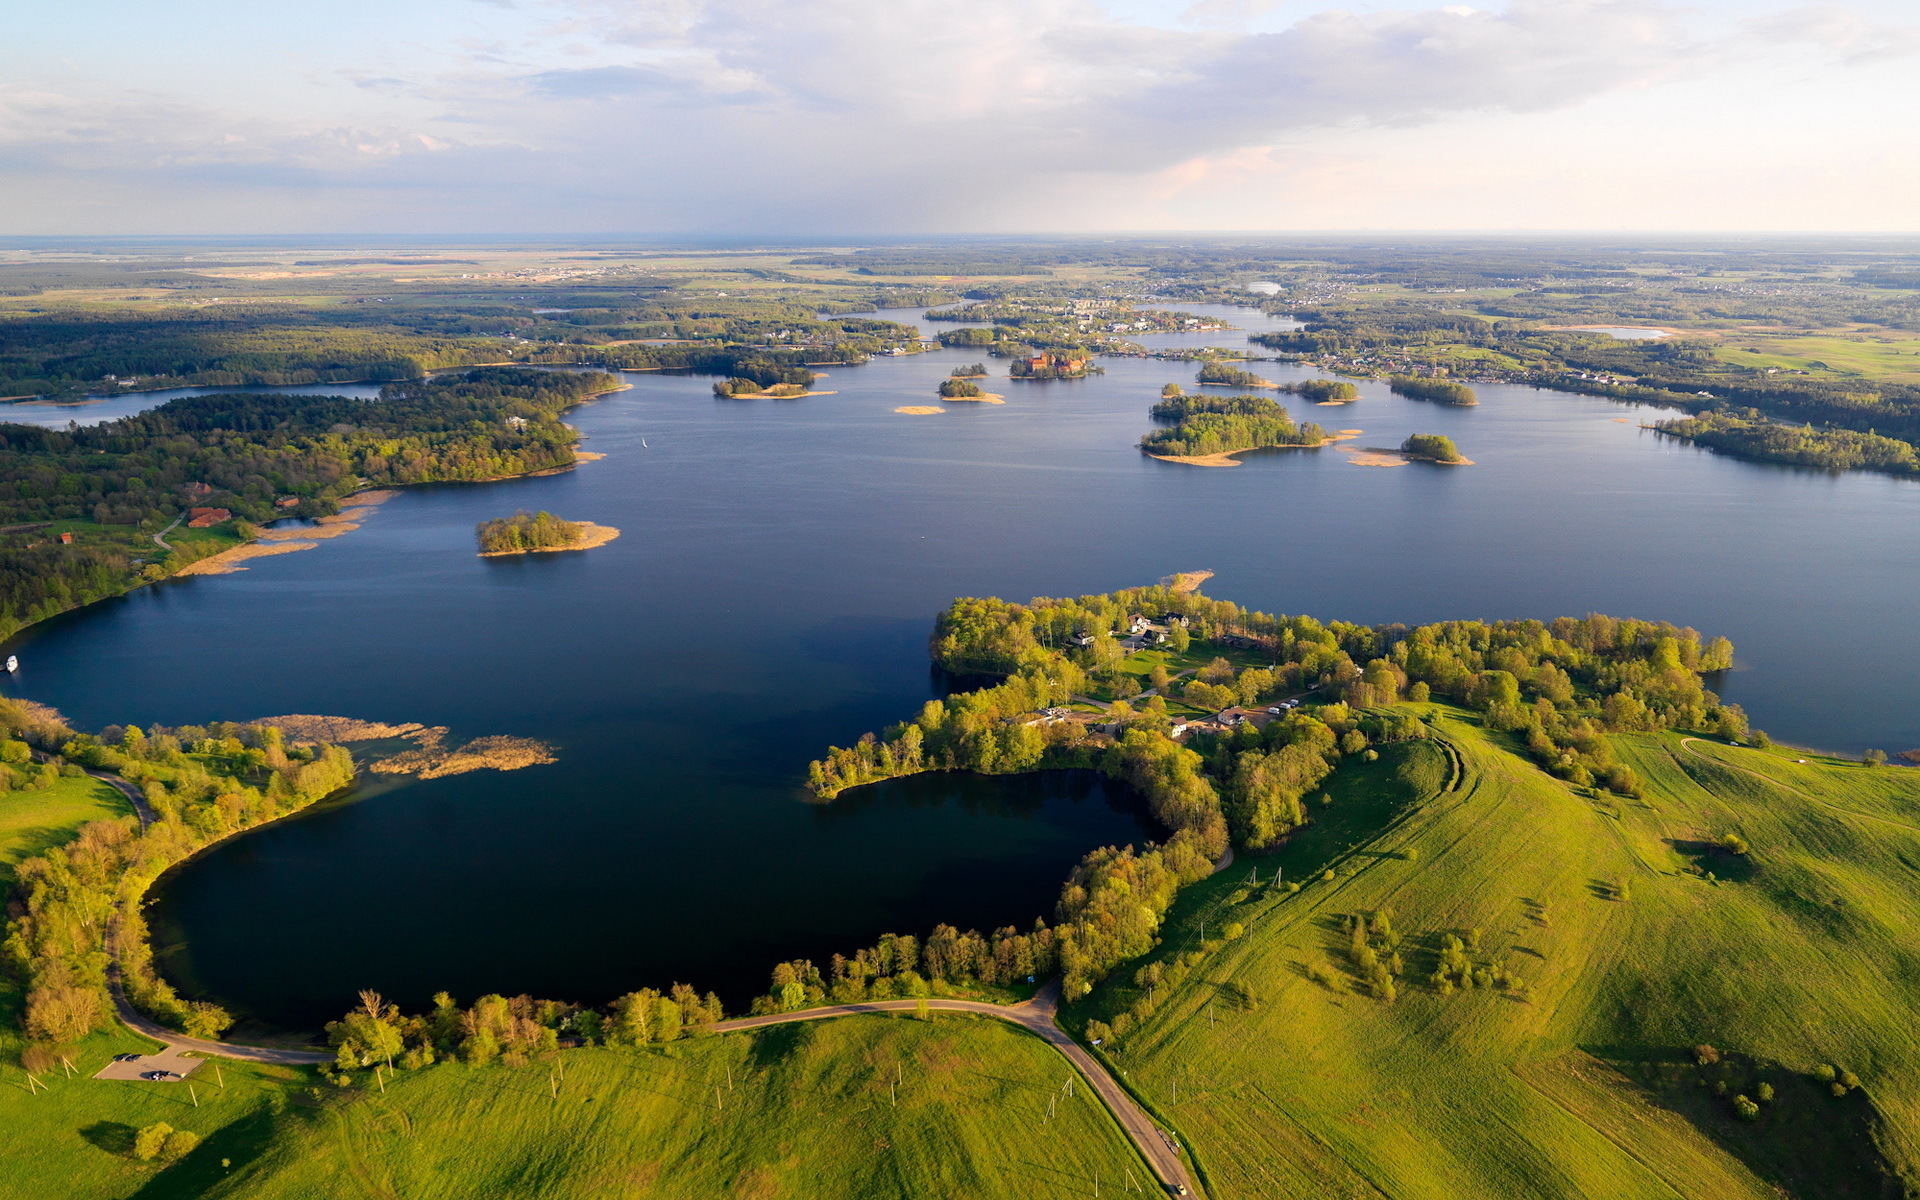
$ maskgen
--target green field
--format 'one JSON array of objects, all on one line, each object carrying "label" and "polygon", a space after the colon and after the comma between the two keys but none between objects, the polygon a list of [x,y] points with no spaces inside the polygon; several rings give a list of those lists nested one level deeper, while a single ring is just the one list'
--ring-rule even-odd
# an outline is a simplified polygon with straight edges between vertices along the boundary
[{"label": "green field", "polygon": [[[1644,801],[1586,795],[1546,776],[1456,712],[1438,723],[1464,768],[1458,787],[1419,799],[1389,777],[1390,749],[1362,787],[1338,778],[1316,847],[1299,843],[1268,859],[1245,860],[1183,898],[1160,953],[1193,947],[1198,923],[1244,922],[1246,935],[1219,946],[1111,1055],[1139,1091],[1182,1130],[1219,1198],[1283,1195],[1433,1197],[1677,1197],[1898,1195],[1920,1161],[1920,1046],[1911,1016],[1920,967],[1920,905],[1911,886],[1920,855],[1920,772],[1815,761],[1647,734],[1621,739],[1622,752],[1650,783]],[[1391,1005],[1368,994],[1352,965],[1348,919],[1389,909],[1405,969]],[[1483,986],[1444,995],[1430,982],[1444,936],[1482,930],[1474,962],[1518,976],[1524,994]],[[1296,896],[1263,885],[1235,903],[1256,865],[1267,878],[1291,857],[1290,877],[1333,862],[1333,882],[1313,874]],[[1808,1074],[1826,1062],[1856,1072],[1864,1086],[1837,1099]],[[1096,991],[1089,1014],[1109,1017],[1140,994],[1124,981]],[[1751,1123],[1733,1115],[1732,1095],[1755,1094],[1764,1079],[1777,1093]],[[1707,1071],[1694,1067],[1690,1047],[1712,1044],[1724,1060]],[[1744,857],[1706,845],[1732,831],[1752,844]],[[1342,845],[1385,825],[1385,833],[1342,858]]]},{"label": "green field", "polygon": [[1725,342],[1715,347],[1715,356],[1740,366],[1766,369],[1807,371],[1822,376],[1855,376],[1909,383],[1920,382],[1920,338],[1878,331],[1856,335],[1800,335],[1772,336],[1728,331]]}]

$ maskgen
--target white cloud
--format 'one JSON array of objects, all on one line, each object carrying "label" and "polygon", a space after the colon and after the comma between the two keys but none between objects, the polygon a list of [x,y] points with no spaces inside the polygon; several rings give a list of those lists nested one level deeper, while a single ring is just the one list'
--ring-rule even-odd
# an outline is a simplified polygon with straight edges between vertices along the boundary
[{"label": "white cloud", "polygon": [[[1815,73],[1837,63],[1863,68],[1914,47],[1914,32],[1834,5],[1717,22],[1654,0],[1513,0],[1500,10],[1468,6],[1312,11],[1282,28],[1251,32],[1245,23],[1276,8],[1266,0],[1201,0],[1168,24],[1121,20],[1089,0],[705,0],[550,0],[544,5],[470,8],[509,23],[468,33],[405,66],[390,52],[308,71],[269,107],[212,91],[19,86],[0,93],[0,215],[16,228],[42,226],[49,180],[170,180],[184,188],[257,189],[261,228],[271,228],[291,186],[328,189],[338,197],[332,228],[374,228],[397,212],[428,213],[455,228],[862,230],[1073,227],[1151,219],[1169,197],[1211,186],[1243,191],[1287,168],[1275,146],[1314,144],[1320,162],[1338,159],[1338,140],[1364,130],[1429,130],[1474,154],[1471,132],[1504,115],[1535,114],[1575,131],[1578,111],[1602,98],[1700,80],[1779,47],[1818,51]],[[1487,143],[1478,153],[1504,161],[1508,148]]]}]

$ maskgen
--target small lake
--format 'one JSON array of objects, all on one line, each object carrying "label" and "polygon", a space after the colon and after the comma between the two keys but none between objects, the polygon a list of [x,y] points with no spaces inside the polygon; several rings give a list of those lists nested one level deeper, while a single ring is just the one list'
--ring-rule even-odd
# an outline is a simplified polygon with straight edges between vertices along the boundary
[{"label": "small lake", "polygon": [[[456,738],[506,732],[553,742],[558,764],[387,787],[218,847],[164,882],[152,910],[167,969],[180,981],[269,1023],[312,1028],[371,986],[413,1006],[436,990],[524,992],[589,1001],[682,979],[740,1001],[779,959],[852,951],[886,930],[924,934],[935,920],[988,927],[1046,916],[1065,870],[1089,847],[1146,836],[1126,797],[1087,775],[1014,780],[932,775],[811,806],[798,790],[810,757],[912,714],[937,689],[924,650],[932,618],[953,596],[1098,593],[1198,567],[1218,572],[1206,591],[1262,610],[1368,622],[1607,614],[1669,619],[1735,640],[1740,665],[1723,687],[1777,737],[1842,750],[1920,747],[1920,647],[1911,636],[1920,488],[1907,480],[1793,470],[1720,458],[1638,428],[1666,412],[1516,386],[1482,386],[1477,408],[1424,405],[1363,382],[1358,403],[1320,409],[1283,396],[1299,417],[1366,431],[1352,445],[1393,447],[1413,431],[1448,434],[1476,467],[1358,467],[1338,448],[1258,454],[1238,469],[1197,468],[1145,459],[1134,446],[1163,383],[1193,381],[1193,363],[1105,358],[1106,375],[1046,383],[988,381],[1007,401],[904,416],[976,350],[938,351],[831,370],[811,399],[716,401],[708,377],[629,373],[632,388],[579,408],[570,418],[606,458],[552,478],[408,490],[350,535],[225,576],[177,580],[47,623],[14,640],[23,673],[7,689],[57,706],[83,727],[313,712],[448,725]],[[621,539],[584,553],[479,560],[472,526],[522,507],[619,526]],[[1243,344],[1244,331],[1142,337],[1152,348]],[[1292,326],[1249,310],[1171,305],[1229,318],[1246,330]],[[1305,378],[1297,367],[1262,364],[1271,379]]]}]

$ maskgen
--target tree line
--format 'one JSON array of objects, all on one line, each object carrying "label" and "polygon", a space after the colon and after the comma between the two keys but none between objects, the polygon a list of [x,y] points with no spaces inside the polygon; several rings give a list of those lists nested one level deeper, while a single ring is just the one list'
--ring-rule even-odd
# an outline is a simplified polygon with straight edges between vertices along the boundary
[{"label": "tree line", "polygon": [[1412,399],[1459,406],[1475,405],[1479,402],[1472,388],[1457,381],[1409,376],[1393,376],[1390,381],[1390,390],[1396,394]]},{"label": "tree line", "polygon": [[1664,421],[1653,426],[1662,434],[1695,443],[1729,455],[1756,460],[1832,470],[1865,470],[1897,475],[1920,475],[1920,454],[1911,443],[1873,433],[1834,428],[1817,429],[1810,425],[1794,425],[1769,421],[1755,409],[1742,412],[1709,411],[1690,418]]}]

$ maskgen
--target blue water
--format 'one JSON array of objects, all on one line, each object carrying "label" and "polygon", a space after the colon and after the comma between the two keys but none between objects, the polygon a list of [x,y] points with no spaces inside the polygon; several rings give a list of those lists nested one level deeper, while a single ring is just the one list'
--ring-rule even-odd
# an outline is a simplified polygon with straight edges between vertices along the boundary
[{"label": "blue water", "polygon": [[[1740,660],[1725,689],[1777,737],[1840,750],[1920,746],[1920,651],[1910,633],[1920,489],[1906,480],[1802,471],[1722,459],[1637,428],[1662,412],[1514,386],[1483,386],[1474,409],[1419,404],[1367,383],[1357,404],[1320,409],[1283,397],[1304,418],[1366,431],[1352,445],[1393,447],[1410,432],[1447,433],[1477,466],[1357,467],[1340,448],[1256,454],[1241,468],[1203,469],[1145,459],[1134,446],[1163,383],[1192,380],[1192,363],[1103,358],[1107,374],[1073,382],[986,381],[1007,403],[902,416],[896,406],[932,404],[937,381],[980,353],[961,349],[832,369],[811,399],[717,401],[706,378],[645,373],[571,417],[604,459],[552,478],[410,490],[350,535],[225,576],[173,581],[47,624],[18,639],[19,691],[87,726],[323,712],[545,738],[560,747],[560,764],[411,784],[253,834],[215,850],[163,886],[156,910],[170,971],[258,1017],[296,1026],[341,1010],[366,985],[416,1003],[436,989],[523,991],[588,1000],[680,979],[738,994],[778,958],[853,949],[883,930],[1031,921],[1084,848],[1144,834],[1124,800],[1083,779],[1018,785],[936,776],[823,810],[803,803],[797,787],[809,757],[912,713],[933,689],[923,646],[933,615],[954,596],[1094,593],[1208,567],[1208,593],[1265,610],[1370,622],[1609,613],[1671,620],[1734,639]],[[623,537],[592,552],[489,561],[474,557],[473,524],[524,506],[620,527]],[[1234,344],[1237,334],[1217,332],[1143,339],[1153,346]],[[1244,310],[1223,310],[1248,329],[1282,324]],[[1263,363],[1274,379],[1307,373]]]}]

